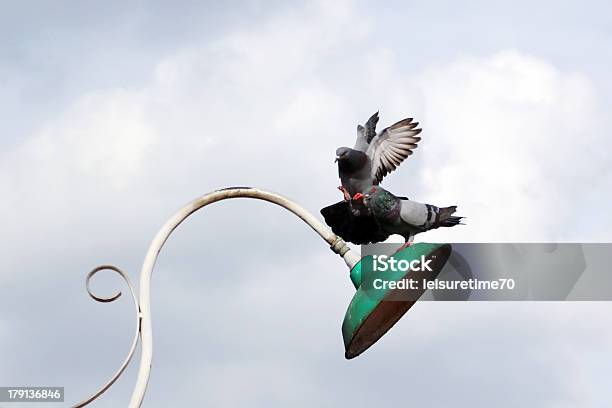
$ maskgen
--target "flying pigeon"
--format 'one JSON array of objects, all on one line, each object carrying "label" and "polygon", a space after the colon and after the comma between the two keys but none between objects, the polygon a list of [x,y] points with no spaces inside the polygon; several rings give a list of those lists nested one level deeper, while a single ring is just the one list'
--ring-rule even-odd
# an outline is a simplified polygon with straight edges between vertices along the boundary
[{"label": "flying pigeon", "polygon": [[424,204],[409,200],[404,197],[397,197],[380,186],[370,186],[363,195],[363,202],[377,222],[383,232],[390,234],[398,234],[403,236],[406,242],[402,248],[409,246],[415,234],[441,227],[451,227],[460,224],[463,217],[453,216],[457,207],[453,206],[440,208],[430,204]]},{"label": "flying pigeon", "polygon": [[423,130],[417,127],[419,122],[412,122],[413,118],[406,118],[376,134],[376,126],[379,119],[377,112],[369,118],[364,127],[360,125],[357,128],[357,138],[354,148],[341,147],[336,150],[336,157],[341,185],[339,189],[343,192],[345,200],[359,199],[365,190],[372,185],[378,185],[385,176],[397,168],[403,160],[412,154],[421,138],[417,136]]}]

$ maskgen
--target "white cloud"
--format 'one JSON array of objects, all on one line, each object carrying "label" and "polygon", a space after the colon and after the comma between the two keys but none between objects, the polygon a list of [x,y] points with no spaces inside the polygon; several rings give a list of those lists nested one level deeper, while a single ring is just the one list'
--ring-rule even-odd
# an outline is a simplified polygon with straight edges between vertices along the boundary
[{"label": "white cloud", "polygon": [[[590,189],[583,181],[599,176],[603,163],[609,163],[609,158],[596,153],[597,145],[602,142],[603,132],[598,126],[602,121],[593,84],[581,74],[562,72],[543,60],[515,51],[504,51],[487,58],[461,58],[446,66],[425,73],[418,78],[423,87],[426,126],[421,154],[424,162],[422,174],[427,185],[426,196],[435,203],[457,203],[463,215],[468,215],[468,226],[446,234],[454,240],[501,241],[536,241],[577,240],[576,234],[572,234],[576,215],[582,211],[577,198]],[[603,217],[602,222],[610,223],[610,217]]]},{"label": "white cloud", "polygon": [[[420,72],[411,72],[396,51],[371,41],[371,19],[354,11],[351,5],[328,2],[271,16],[265,21],[230,33],[213,44],[195,44],[165,57],[151,68],[151,79],[140,87],[102,90],[80,97],[56,119],[41,126],[23,145],[2,154],[0,180],[5,235],[12,237],[2,246],[4,261],[11,266],[1,279],[35,281],[57,288],[58,283],[81,278],[74,270],[85,261],[120,257],[136,265],[154,231],[175,208],[194,195],[231,184],[250,184],[281,191],[315,212],[321,205],[340,199],[332,154],[338,145],[353,143],[356,123],[380,108],[383,126],[409,114],[423,124],[423,140],[415,155],[385,182],[393,191],[433,204],[458,204],[461,214],[469,216],[465,227],[434,231],[424,240],[485,241],[571,239],[587,184],[610,160],[596,149],[603,135],[595,86],[584,75],[560,70],[545,60],[516,51],[503,51],[487,57],[459,57],[447,64]],[[397,366],[397,352],[425,366],[432,361],[410,355],[407,342],[421,352],[438,352],[434,346],[470,347],[485,338],[486,353],[474,363],[492,376],[498,368],[491,358],[496,342],[506,342],[507,365],[514,373],[532,370],[542,374],[555,362],[571,358],[576,341],[554,320],[561,313],[567,326],[580,323],[590,312],[588,306],[569,317],[567,309],[489,305],[419,305],[370,353],[351,363],[342,361],[339,329],[319,315],[337,307],[339,292],[348,302],[347,288],[315,290],[325,273],[338,273],[340,261],[321,245],[273,209],[254,204],[236,203],[209,210],[183,227],[169,242],[167,263],[158,265],[173,284],[158,275],[153,280],[162,283],[152,300],[172,309],[207,304],[201,322],[174,313],[172,325],[156,324],[156,335],[176,347],[176,334],[195,332],[205,338],[186,343],[185,355],[223,360],[215,366],[227,368],[209,387],[216,392],[211,398],[221,404],[236,380],[252,380],[260,369],[265,373],[233,401],[240,404],[280,377],[290,390],[318,390],[335,397],[332,383],[348,392],[357,380],[364,395],[352,395],[355,404],[374,399],[370,381],[387,379],[358,374],[357,366],[371,372]],[[220,334],[235,334],[241,326],[223,327],[205,337],[208,326],[241,319],[248,314],[246,338],[233,337],[225,342],[235,347],[247,341],[254,351],[268,350],[269,364],[251,360],[241,367],[226,349],[213,356],[197,354],[201,349],[224,341]],[[286,335],[301,358],[294,368],[282,360],[294,349],[269,350],[276,327],[261,335],[256,330],[271,324],[265,314],[274,312],[287,327],[294,315],[304,316],[301,325]],[[202,362],[165,360],[159,355],[149,395],[163,393],[164,373],[174,367],[184,379],[197,374],[202,382],[210,372],[200,368]],[[460,369],[447,374],[444,364],[466,363],[463,356],[445,352],[426,372],[446,387],[466,376]],[[248,275],[237,292],[246,300],[223,310],[209,299],[224,300],[229,281],[242,273],[262,273],[261,281]],[[512,328],[540,328],[541,341],[533,347],[513,331],[498,332],[514,318]],[[267,273],[258,270],[256,262],[280,248],[285,259]],[[305,313],[304,303],[293,301],[292,285],[308,286],[300,292],[316,304],[315,313]],[[556,370],[546,384],[562,388],[574,383],[563,370]],[[214,268],[199,266],[203,261],[216,262],[218,287],[206,289],[217,281],[200,276]],[[594,319],[586,337],[610,334]],[[588,228],[580,238],[602,239],[610,235]],[[546,354],[544,361],[526,359],[524,352]],[[294,395],[278,395],[280,406],[296,400]],[[308,333],[337,336],[298,341]],[[253,265],[243,269],[235,249]],[[393,377],[403,386],[404,371]],[[232,265],[218,266],[227,257]],[[572,368],[583,366],[572,359]],[[474,339],[472,329],[483,337]]]},{"label": "white cloud", "polygon": [[96,184],[113,188],[122,188],[134,184],[135,177],[139,175],[146,157],[156,142],[156,132],[146,111],[148,101],[137,92],[118,89],[88,95],[77,101],[62,117],[46,126],[24,146],[23,156],[27,157],[29,164],[44,172],[38,174],[43,177],[42,183],[52,183],[77,177],[87,178]]}]

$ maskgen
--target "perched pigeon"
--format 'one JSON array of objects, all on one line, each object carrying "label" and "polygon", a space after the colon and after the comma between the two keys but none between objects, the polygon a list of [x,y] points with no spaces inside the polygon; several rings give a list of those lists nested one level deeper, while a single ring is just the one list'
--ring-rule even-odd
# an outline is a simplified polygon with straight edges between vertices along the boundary
[{"label": "perched pigeon", "polygon": [[412,122],[412,118],[404,119],[376,134],[376,126],[379,119],[377,111],[367,122],[364,127],[359,125],[357,129],[358,136],[354,148],[341,147],[336,150],[336,159],[342,186],[338,188],[343,191],[345,198],[348,202],[351,198],[359,199],[361,194],[371,185],[378,185],[385,176],[397,168],[412,152],[416,147],[421,138],[417,136],[421,131],[418,127],[418,122]]},{"label": "perched pigeon", "polygon": [[389,234],[398,234],[403,236],[406,241],[405,247],[411,242],[413,237],[418,233],[441,227],[451,227],[460,224],[463,217],[451,216],[456,210],[456,206],[440,208],[433,205],[420,203],[401,197],[397,197],[380,186],[372,186],[363,194],[363,201],[383,231]]}]

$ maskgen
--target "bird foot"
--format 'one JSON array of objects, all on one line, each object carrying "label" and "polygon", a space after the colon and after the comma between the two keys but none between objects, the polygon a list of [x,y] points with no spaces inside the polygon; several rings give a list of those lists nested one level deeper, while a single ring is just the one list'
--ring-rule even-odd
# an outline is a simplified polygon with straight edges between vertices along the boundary
[{"label": "bird foot", "polygon": [[395,253],[398,253],[403,250],[411,246],[413,242],[406,241],[401,247],[397,249]]},{"label": "bird foot", "polygon": [[338,189],[343,193],[344,199],[347,202],[351,200],[351,198],[350,194],[347,189],[342,186],[339,186]]}]

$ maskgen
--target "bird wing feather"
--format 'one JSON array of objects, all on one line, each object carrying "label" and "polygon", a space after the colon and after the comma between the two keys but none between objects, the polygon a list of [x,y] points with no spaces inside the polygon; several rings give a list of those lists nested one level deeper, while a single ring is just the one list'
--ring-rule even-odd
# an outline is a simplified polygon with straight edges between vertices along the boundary
[{"label": "bird wing feather", "polygon": [[[418,127],[418,122],[412,122],[413,118],[406,118],[385,129],[370,139],[366,152],[372,163],[371,177],[374,185],[378,185],[386,175],[394,170],[409,156],[413,154],[413,152],[421,138],[417,136],[423,130]],[[365,135],[369,134],[366,127]],[[376,114],[376,121],[379,119]]]},{"label": "bird wing feather", "polygon": [[357,130],[358,136],[354,148],[355,150],[366,151],[371,140],[376,137],[376,126],[379,120],[379,112],[376,112],[370,117],[364,126],[358,125]]}]

